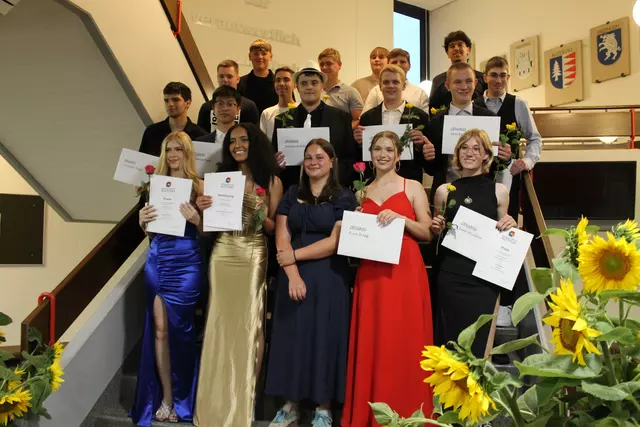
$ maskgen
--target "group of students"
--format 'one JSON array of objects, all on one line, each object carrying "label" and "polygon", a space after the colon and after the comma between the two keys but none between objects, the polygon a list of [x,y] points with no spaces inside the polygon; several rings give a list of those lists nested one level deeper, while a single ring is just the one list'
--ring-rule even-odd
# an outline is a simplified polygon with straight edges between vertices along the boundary
[{"label": "group of students", "polygon": [[[520,172],[531,169],[540,156],[540,139],[525,102],[507,93],[508,65],[502,57],[491,58],[482,77],[489,89],[478,94],[477,72],[466,63],[471,42],[461,30],[447,35],[444,47],[453,63],[444,75],[444,93],[435,78],[431,97],[441,99],[445,108],[433,104],[430,117],[427,93],[405,81],[411,58],[404,50],[376,48],[371,53],[372,75],[345,86],[337,76],[342,63],[336,49],[327,49],[296,72],[286,67],[270,72],[271,46],[262,39],[251,44],[249,55],[255,69],[240,79],[236,62],[223,60],[217,68],[218,87],[200,110],[197,126],[188,119],[191,91],[181,83],[169,83],[163,91],[168,118],[146,128],[140,151],[161,156],[156,173],[193,180],[192,200],[179,208],[187,221],[184,237],[152,235],[145,270],[148,293],[146,322],[136,396],[131,415],[137,425],[150,426],[151,420],[192,422],[198,426],[250,427],[253,418],[256,387],[265,352],[264,319],[270,236],[275,236],[273,254],[277,262],[275,303],[267,364],[265,393],[286,401],[269,426],[284,427],[297,425],[300,401],[312,401],[316,406],[312,426],[374,427],[375,423],[368,402],[384,401],[406,418],[422,405],[424,413],[431,413],[431,392],[420,369],[420,355],[424,345],[448,343],[480,315],[492,312],[501,289],[472,275],[473,261],[440,247],[435,283],[430,286],[418,241],[438,240],[461,205],[494,219],[501,230],[517,226],[517,201],[510,200],[509,189],[492,178],[493,145],[499,145],[498,158],[511,162],[511,149],[490,141],[485,131],[471,130],[462,135],[452,155],[442,154],[442,128],[445,114],[500,115],[503,131],[514,119],[528,141],[524,158],[517,157],[509,164],[515,185]],[[196,173],[193,140],[222,144],[222,159],[217,172],[241,171],[246,178],[242,215],[242,231],[203,233],[202,212],[214,203]],[[375,214],[382,226],[403,217],[405,226],[399,265],[360,260],[354,285],[347,259],[336,254],[344,210]],[[399,160],[406,146],[393,131],[376,133],[368,149],[372,159],[364,175],[371,178],[364,194],[350,191],[354,162],[361,160],[364,126],[413,123],[411,160]],[[288,166],[278,146],[277,128],[330,127],[330,141],[315,138],[306,145],[302,166]],[[198,355],[194,312],[207,281],[209,293],[202,352]],[[138,222],[143,229],[156,218],[153,205],[141,208]],[[482,357],[488,330],[479,331],[473,352]],[[434,178],[429,197],[422,185],[423,171]],[[333,421],[332,404],[344,403],[342,419]],[[300,104],[293,102],[295,87]]]}]

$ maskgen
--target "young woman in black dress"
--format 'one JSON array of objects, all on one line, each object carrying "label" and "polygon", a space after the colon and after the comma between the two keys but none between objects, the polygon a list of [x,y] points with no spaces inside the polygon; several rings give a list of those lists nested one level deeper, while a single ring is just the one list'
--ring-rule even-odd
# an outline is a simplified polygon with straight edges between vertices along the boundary
[{"label": "young woman in black dress", "polygon": [[[437,188],[434,200],[436,214],[432,220],[431,231],[435,236],[446,232],[446,223],[453,220],[460,206],[465,207],[497,221],[496,227],[503,231],[518,225],[507,213],[509,202],[509,190],[502,184],[494,182],[487,174],[493,159],[492,145],[486,132],[475,128],[464,133],[460,138],[454,150],[453,164],[461,173],[461,177],[450,184],[444,184]],[[438,346],[451,341],[457,341],[458,333],[477,320],[480,315],[493,313],[496,301],[502,288],[471,275],[475,265],[474,261],[446,248],[441,246],[439,250],[439,262],[440,268],[437,280],[437,297],[436,332],[435,341]],[[473,355],[483,358],[490,327],[485,325],[477,334],[472,349]],[[453,185],[456,190],[450,191],[449,185]],[[457,202],[449,207],[452,199]],[[447,205],[443,216],[442,208]]]}]

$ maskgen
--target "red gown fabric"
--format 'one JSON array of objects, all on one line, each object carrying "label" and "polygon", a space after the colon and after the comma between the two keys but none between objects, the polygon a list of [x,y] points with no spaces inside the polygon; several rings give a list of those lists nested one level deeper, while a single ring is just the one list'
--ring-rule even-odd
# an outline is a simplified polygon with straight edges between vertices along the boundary
[{"label": "red gown fabric", "polygon": [[[431,387],[422,381],[429,375],[420,368],[421,353],[425,345],[433,345],[433,334],[428,277],[418,244],[412,236],[405,232],[403,239],[400,260],[398,265],[362,260],[357,274],[351,320],[346,395],[341,423],[342,427],[362,427],[377,426],[368,402],[385,402],[402,417],[408,417],[422,405],[424,414],[429,418],[433,409]],[[415,221],[414,209],[403,190],[389,197],[381,206],[368,198],[363,203],[363,212],[373,214],[389,209]]]}]

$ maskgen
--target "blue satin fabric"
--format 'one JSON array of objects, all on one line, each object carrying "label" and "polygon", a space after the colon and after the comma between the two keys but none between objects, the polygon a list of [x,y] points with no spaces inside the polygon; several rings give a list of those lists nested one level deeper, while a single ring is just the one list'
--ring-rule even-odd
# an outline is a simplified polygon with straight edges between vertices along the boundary
[{"label": "blue satin fabric", "polygon": [[196,305],[199,297],[201,285],[201,261],[195,227],[188,222],[184,238],[159,234],[154,236],[149,248],[145,268],[145,279],[147,289],[146,316],[135,401],[130,413],[133,421],[140,426],[151,426],[151,421],[162,400],[162,390],[156,367],[153,301],[157,294],[165,301],[167,316],[173,397],[173,403],[177,414],[181,421],[192,421],[198,373],[199,356],[197,351],[194,321]]}]

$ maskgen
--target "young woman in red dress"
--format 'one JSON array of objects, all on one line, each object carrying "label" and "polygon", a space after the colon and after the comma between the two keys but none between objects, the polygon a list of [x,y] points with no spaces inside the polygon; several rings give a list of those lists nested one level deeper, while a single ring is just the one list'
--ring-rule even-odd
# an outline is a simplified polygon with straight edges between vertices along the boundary
[{"label": "young woman in red dress", "polygon": [[425,374],[420,367],[421,352],[425,346],[433,344],[433,334],[429,285],[425,267],[417,241],[429,241],[431,220],[428,198],[421,183],[403,178],[396,173],[402,149],[399,138],[392,132],[381,132],[374,137],[371,146],[372,160],[376,178],[367,188],[361,212],[377,215],[380,224],[387,225],[397,218],[406,219],[399,265],[362,260],[357,274],[351,320],[346,395],[341,427],[367,427],[377,425],[368,402],[385,402],[403,417],[408,417],[422,405],[424,414],[428,416],[432,413],[432,394],[429,385],[423,382]]}]

